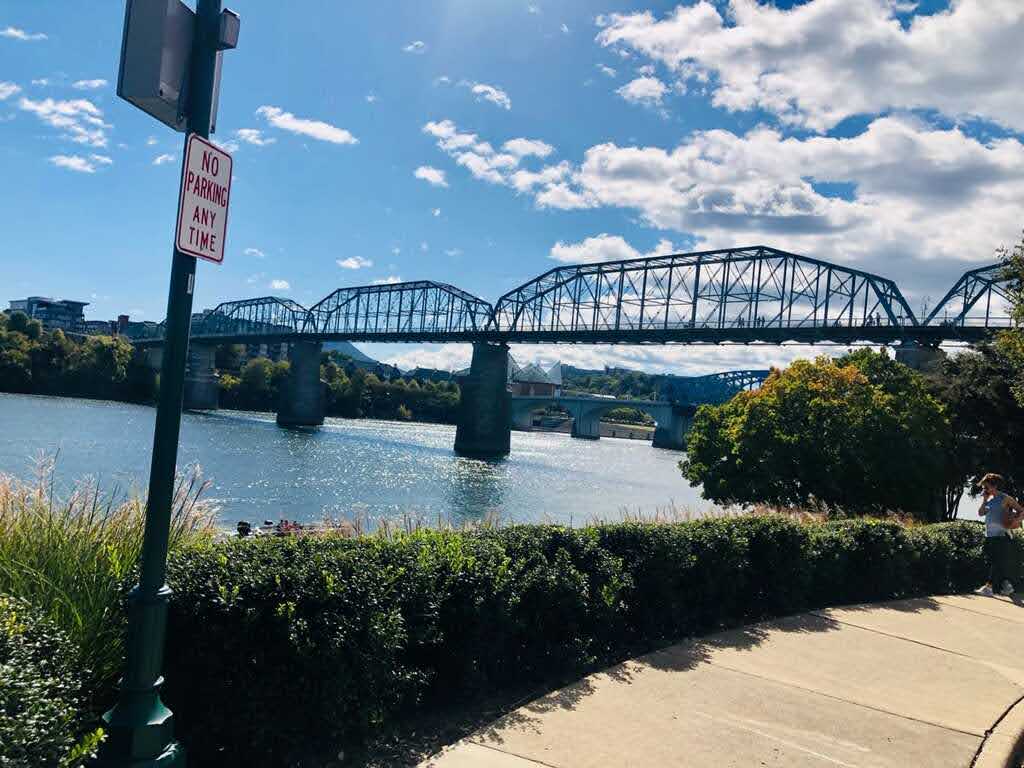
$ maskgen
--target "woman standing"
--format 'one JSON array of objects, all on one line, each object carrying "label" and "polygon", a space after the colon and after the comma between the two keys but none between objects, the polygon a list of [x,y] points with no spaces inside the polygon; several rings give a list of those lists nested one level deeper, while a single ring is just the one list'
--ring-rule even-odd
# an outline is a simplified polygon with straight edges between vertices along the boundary
[{"label": "woman standing", "polygon": [[980,594],[991,595],[996,588],[1001,595],[1009,596],[1015,592],[1013,581],[1017,576],[1018,567],[1014,544],[1009,529],[1018,526],[1020,521],[1024,516],[1024,507],[1013,498],[1000,490],[1003,483],[1002,476],[989,472],[978,482],[984,492],[978,514],[985,517],[985,532],[986,536],[984,550],[989,563],[990,573],[989,583],[979,590]]}]

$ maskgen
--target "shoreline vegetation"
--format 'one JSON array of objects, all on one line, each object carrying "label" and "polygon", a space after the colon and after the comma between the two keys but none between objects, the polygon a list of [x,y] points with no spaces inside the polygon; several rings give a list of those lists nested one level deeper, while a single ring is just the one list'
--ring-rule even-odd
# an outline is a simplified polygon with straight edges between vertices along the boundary
[{"label": "shoreline vegetation", "polygon": [[[199,764],[406,766],[490,716],[506,711],[531,696],[628,657],[695,635],[815,607],[965,590],[983,581],[982,529],[964,522],[929,525],[891,519],[830,520],[812,511],[755,509],[688,520],[686,509],[593,522],[584,526],[483,524],[458,528],[410,519],[368,533],[357,524],[312,535],[241,539],[217,537],[198,476],[178,480],[167,580],[173,591],[169,622],[166,699],[177,715],[178,734]],[[39,701],[22,693],[34,684],[0,679],[0,708],[15,706],[17,712],[0,712],[0,729],[57,701],[74,731],[73,741],[44,730],[0,734],[0,752],[19,742],[28,765],[54,753],[83,756],[100,740],[95,718],[111,703],[123,653],[124,600],[136,577],[144,503],[139,497],[107,495],[89,483],[57,498],[50,469],[44,466],[34,484],[0,478],[0,635],[0,666],[17,662],[47,678],[45,656],[58,644],[77,669],[63,691],[49,691]],[[39,626],[47,642],[35,642],[18,626]]]}]

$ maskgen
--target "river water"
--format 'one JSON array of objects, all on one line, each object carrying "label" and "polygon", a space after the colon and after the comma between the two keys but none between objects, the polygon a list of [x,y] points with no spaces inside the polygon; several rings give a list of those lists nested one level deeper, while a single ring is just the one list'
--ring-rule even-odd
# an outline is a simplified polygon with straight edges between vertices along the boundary
[{"label": "river water", "polygon": [[[457,457],[453,452],[454,426],[330,418],[320,430],[294,431],[277,428],[273,415],[224,411],[208,414],[183,414],[178,470],[197,464],[212,484],[205,497],[221,507],[221,519],[226,526],[237,520],[290,519],[312,522],[328,518],[363,519],[372,527],[382,517],[401,519],[405,516],[430,524],[440,521],[458,523],[489,518],[501,521],[548,521],[581,524],[597,519],[618,520],[624,513],[649,515],[671,509],[696,516],[711,507],[681,476],[677,466],[682,453],[654,448],[647,442],[608,438],[597,441],[578,440],[561,433],[512,433],[511,455],[503,461],[487,462]],[[154,408],[102,401],[0,394],[0,472],[31,480],[38,457],[56,457],[56,483],[65,490],[82,477],[94,478],[103,489],[146,489],[155,412]]]}]

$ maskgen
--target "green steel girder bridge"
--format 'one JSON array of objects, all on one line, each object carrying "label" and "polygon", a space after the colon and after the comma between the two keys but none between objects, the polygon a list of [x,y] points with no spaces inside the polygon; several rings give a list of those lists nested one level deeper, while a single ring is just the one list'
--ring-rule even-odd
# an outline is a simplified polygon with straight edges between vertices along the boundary
[{"label": "green steel girder bridge", "polygon": [[[875,274],[764,246],[754,246],[553,268],[502,296],[493,304],[448,284],[424,281],[340,288],[309,308],[286,298],[266,297],[227,302],[192,318],[184,407],[199,409],[216,408],[218,392],[214,362],[214,347],[227,343],[289,343],[290,375],[277,412],[282,426],[313,426],[324,422],[324,393],[319,378],[322,341],[473,343],[470,372],[461,382],[462,395],[455,450],[469,456],[496,457],[509,453],[513,406],[508,391],[508,343],[661,344],[784,343],[899,344],[897,356],[918,368],[930,363],[942,341],[980,342],[996,330],[1012,326],[1008,300],[1014,284],[1002,265],[991,265],[966,272],[926,318],[917,318],[894,281]],[[659,413],[656,445],[681,449],[694,399],[678,391]],[[157,358],[165,336],[162,324],[131,340]],[[599,420],[600,406],[581,403],[579,437]]]},{"label": "green steel girder bridge", "polygon": [[[308,309],[292,300],[272,296],[226,302],[192,320],[191,338],[215,343],[292,341],[589,343],[644,344],[831,342],[914,343],[934,345],[947,340],[979,341],[993,330],[1011,326],[1006,302],[1011,282],[998,263],[966,272],[926,318],[917,318],[894,281],[878,275],[761,245],[555,268],[501,296],[494,305],[449,284],[426,281],[340,288]],[[132,340],[141,346],[160,345],[163,340],[163,324]]]}]

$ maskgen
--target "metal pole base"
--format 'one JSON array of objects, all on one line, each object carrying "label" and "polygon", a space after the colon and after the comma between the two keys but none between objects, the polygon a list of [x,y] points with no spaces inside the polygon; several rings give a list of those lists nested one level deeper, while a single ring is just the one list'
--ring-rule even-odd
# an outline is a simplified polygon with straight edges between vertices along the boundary
[{"label": "metal pole base", "polygon": [[161,754],[154,758],[128,759],[118,762],[103,762],[104,767],[109,766],[120,768],[184,768],[186,764],[184,748],[176,742],[171,742]]}]

